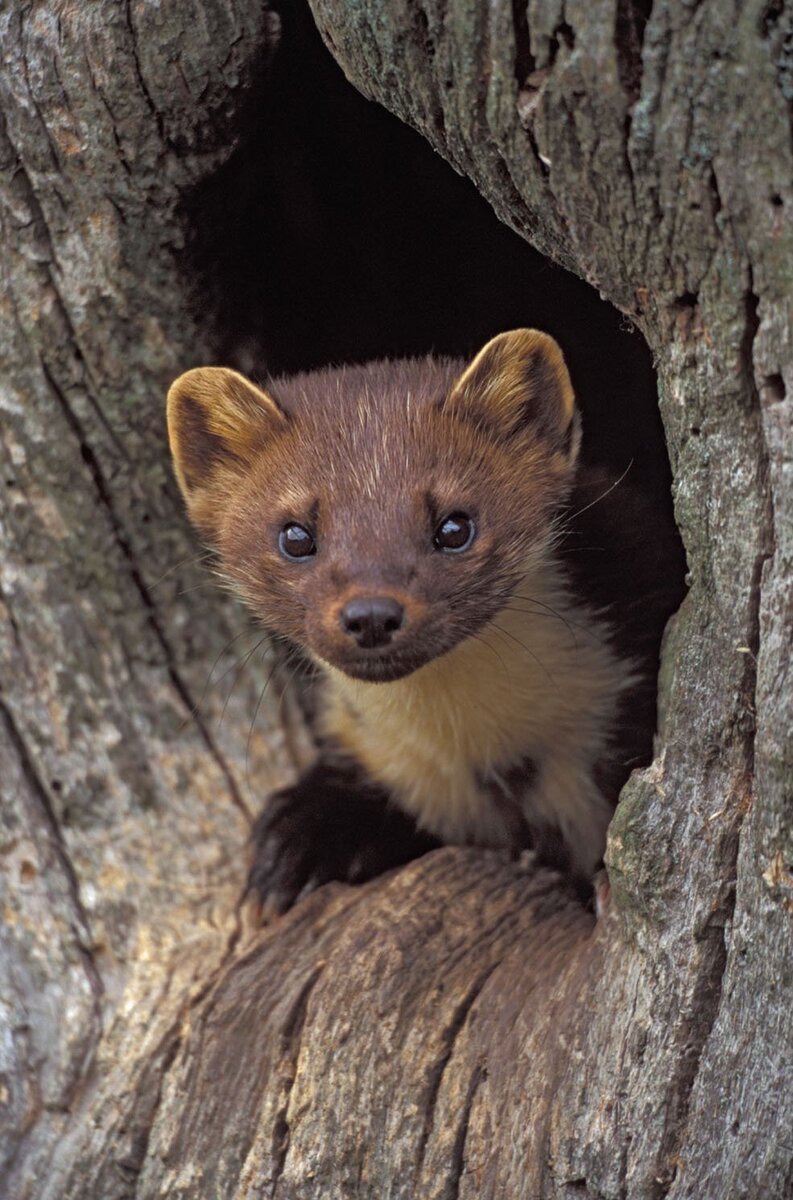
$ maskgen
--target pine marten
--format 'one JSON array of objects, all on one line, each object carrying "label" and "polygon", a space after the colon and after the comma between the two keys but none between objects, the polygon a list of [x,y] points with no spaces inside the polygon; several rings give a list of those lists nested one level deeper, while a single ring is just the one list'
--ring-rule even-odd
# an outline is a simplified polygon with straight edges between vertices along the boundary
[{"label": "pine marten", "polygon": [[175,469],[191,520],[220,558],[223,571],[265,627],[299,646],[319,669],[318,757],[295,785],[272,796],[255,826],[250,888],[277,911],[289,907],[301,892],[332,878],[360,881],[444,842],[518,850],[529,847],[578,878],[591,877],[603,854],[607,827],[619,788],[633,765],[650,760],[655,718],[654,688],[661,629],[680,599],[678,582],[665,569],[670,536],[657,529],[627,485],[579,464],[580,421],[562,351],[549,335],[525,328],[494,337],[469,364],[447,359],[388,361],[298,375],[262,390],[231,369],[195,368],[178,378],[168,394],[168,424]]}]

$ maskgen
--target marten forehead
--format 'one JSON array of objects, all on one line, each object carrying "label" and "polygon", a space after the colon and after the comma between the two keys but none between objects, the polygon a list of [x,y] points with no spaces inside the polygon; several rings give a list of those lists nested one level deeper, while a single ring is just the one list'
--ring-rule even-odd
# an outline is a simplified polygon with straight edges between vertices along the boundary
[{"label": "marten forehead", "polygon": [[355,420],[349,411],[330,422],[314,414],[295,427],[288,441],[289,452],[278,473],[286,490],[328,497],[338,509],[369,502],[394,509],[420,495],[436,490],[440,502],[459,497],[460,489],[482,492],[496,486],[503,473],[496,468],[497,449],[472,429],[428,406],[412,407],[408,398],[398,418],[394,408],[360,409]]},{"label": "marten forehead", "polygon": [[467,469],[461,447],[456,446],[455,428],[442,431],[446,436],[439,436],[438,424],[446,425],[435,413],[426,410],[403,415],[401,420],[389,419],[389,412],[361,412],[359,421],[340,418],[334,422],[307,420],[293,431],[286,460],[281,455],[277,474],[281,499],[327,499],[337,509],[386,506],[391,512],[435,487],[443,492],[461,485],[472,472]]},{"label": "marten forehead", "polygon": [[326,430],[334,425],[334,414],[338,413],[338,424],[363,427],[376,421],[386,422],[402,419],[403,412],[420,410],[423,406],[438,404],[449,392],[465,364],[458,360],[425,358],[410,360],[386,361],[321,370],[275,381],[269,389],[287,411],[300,422],[319,419],[320,427]]},{"label": "marten forehead", "polygon": [[408,496],[419,484],[423,487],[427,472],[446,473],[460,466],[460,448],[455,448],[454,427],[443,432],[438,426],[451,424],[440,417],[438,409],[459,375],[460,363],[449,361],[420,360],[395,363],[378,363],[323,371],[276,384],[272,390],[291,417],[291,427],[277,453],[281,460],[287,459],[289,482],[282,480],[288,491],[316,490],[334,495],[339,503],[345,499]]},{"label": "marten forehead", "polygon": [[499,508],[514,507],[518,494],[543,489],[542,455],[506,445],[473,423],[441,410],[441,405],[459,378],[463,365],[459,361],[426,359],[331,369],[274,383],[270,390],[291,418],[281,437],[265,450],[256,475],[261,492],[295,513],[309,512],[316,506],[339,517],[351,508],[378,521],[381,509],[388,509],[393,516],[423,507],[426,496],[433,495],[438,505],[495,502]]}]

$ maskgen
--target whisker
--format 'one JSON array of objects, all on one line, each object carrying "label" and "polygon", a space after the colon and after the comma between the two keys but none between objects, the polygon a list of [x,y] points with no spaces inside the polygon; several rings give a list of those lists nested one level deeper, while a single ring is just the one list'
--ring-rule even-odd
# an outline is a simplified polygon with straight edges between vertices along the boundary
[{"label": "whisker", "polygon": [[501,607],[500,612],[509,612],[524,616],[538,617],[542,619],[553,620],[559,620],[566,628],[575,649],[578,649],[579,641],[576,632],[576,628],[596,641],[600,641],[592,631],[581,625],[557,614],[507,604]]},{"label": "whisker", "polygon": [[249,759],[251,742],[257,717],[266,692],[280,664],[276,661],[271,669],[259,694],[251,721],[246,744],[244,771],[246,784],[250,792],[251,788],[249,773]]},{"label": "whisker", "polygon": [[634,462],[632,457],[625,469],[619,477],[610,484],[610,485],[602,494],[579,510],[565,519],[570,522],[575,519],[604,499],[607,496],[623,481],[632,467]]},{"label": "whisker", "polygon": [[[592,627],[564,615],[552,607],[533,598],[514,593],[515,598],[542,606],[545,612],[533,611],[532,615],[552,617],[562,622],[566,627],[576,647],[579,645],[574,631],[578,630],[592,641],[600,645],[608,644],[606,639],[599,636]],[[509,609],[509,603],[503,607]],[[525,610],[514,609],[519,612]]]},{"label": "whisker", "polygon": [[504,629],[493,620],[490,627],[496,629],[503,635],[507,636],[524,650],[541,668],[547,676],[548,680],[556,685],[556,681],[542,662],[534,652],[527,647],[522,641],[509,631]]},{"label": "whisker", "polygon": [[202,582],[179,590],[176,594],[177,598],[193,593],[204,590],[210,590],[214,592],[221,590],[229,591],[229,588],[224,588],[215,580],[206,580]]},{"label": "whisker", "polygon": [[288,669],[291,665],[291,670],[285,681],[278,700],[278,714],[280,719],[282,704],[287,691],[294,681],[299,671],[299,663],[295,658],[291,663],[288,656],[282,665]]},{"label": "whisker", "polygon": [[147,586],[152,590],[160,585],[169,576],[183,566],[210,559],[214,556],[214,552],[210,550],[205,550],[196,554],[187,556],[171,566],[157,579],[152,583]]},{"label": "whisker", "polygon": [[506,677],[508,677],[508,671],[505,662],[495,648],[487,642],[482,634],[472,634],[471,637],[478,642],[483,645],[494,654],[500,663]]},{"label": "whisker", "polygon": [[[184,731],[190,721],[199,714],[207,694],[212,677],[217,666],[224,654],[229,650],[232,645],[242,637],[259,632],[258,629],[252,629],[248,628],[241,631],[235,635],[225,644],[216,657],[205,679],[199,699],[192,706],[183,721],[180,730]],[[232,668],[228,668],[219,678],[217,682],[221,683]]]},{"label": "whisker", "polygon": [[[199,709],[204,700],[215,670],[221,659],[231,647],[235,643],[241,638],[254,634],[258,634],[259,630],[255,628],[247,628],[238,633],[227,642],[221,650],[214,661],[206,678],[201,695],[196,707]],[[231,670],[234,664],[225,670],[216,682],[219,685]]]},{"label": "whisker", "polygon": [[[550,617],[556,615],[566,626],[573,641],[574,648],[578,649],[579,641],[575,634],[576,629],[594,644],[604,648],[609,648],[612,644],[608,636],[602,636],[596,632],[596,629],[576,621],[565,618],[558,614],[534,612],[532,616],[545,616]],[[504,611],[514,611],[520,613],[525,610],[513,609],[506,605]],[[605,623],[601,622],[599,627],[603,628]],[[608,621],[604,627],[609,628]]]},{"label": "whisker", "polygon": [[252,648],[245,656],[241,664],[235,663],[224,673],[224,677],[236,666],[238,667],[235,676],[225,700],[221,714],[218,723],[218,731],[221,727],[232,695],[251,657],[256,651],[268,638],[268,634],[266,631],[258,640]]},{"label": "whisker", "polygon": [[575,640],[575,636],[572,631],[574,625],[585,631],[585,627],[579,623],[573,622],[550,605],[532,597],[517,593],[512,593],[510,599],[517,599],[538,606],[546,612],[535,615],[544,615],[556,618],[564,624]]},{"label": "whisker", "polygon": [[266,691],[271,681],[280,668],[290,666],[290,658],[295,658],[295,664],[285,682],[278,700],[278,716],[280,720],[281,707],[285,693],[299,671],[300,661],[290,648],[282,660],[276,661],[268,677],[260,694],[253,714],[246,744],[245,763],[245,778],[248,789],[252,791],[249,768],[250,748],[257,716]]}]

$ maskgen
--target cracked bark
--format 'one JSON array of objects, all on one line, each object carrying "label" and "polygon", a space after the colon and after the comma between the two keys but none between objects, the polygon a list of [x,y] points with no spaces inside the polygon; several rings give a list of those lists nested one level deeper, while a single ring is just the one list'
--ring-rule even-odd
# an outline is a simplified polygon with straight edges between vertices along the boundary
[{"label": "cracked bark", "polygon": [[663,720],[656,761],[626,787],[609,839],[613,910],[598,929],[548,875],[474,851],[446,850],[357,891],[328,886],[267,931],[244,931],[237,905],[251,774],[258,793],[290,773],[289,739],[274,705],[245,744],[269,663],[253,653],[218,725],[227,690],[204,687],[207,664],[232,675],[259,638],[230,601],[206,588],[164,454],[161,399],[171,375],[212,355],[210,335],[190,308],[181,200],[226,160],[256,99],[276,27],[258,2],[100,3],[94,6],[22,5],[0,15],[0,160],[2,408],[0,727],[3,921],[0,963],[0,1174],[11,1197],[422,1197],[781,1198],[792,1195],[793,917],[790,658],[791,192],[790,10],[785,4],[649,2],[610,5],[312,0],[326,42],[356,85],[419,129],[485,195],[501,218],[553,259],[592,283],[640,328],[656,357],[678,518],[688,553],[691,591],[667,638],[661,681]]}]

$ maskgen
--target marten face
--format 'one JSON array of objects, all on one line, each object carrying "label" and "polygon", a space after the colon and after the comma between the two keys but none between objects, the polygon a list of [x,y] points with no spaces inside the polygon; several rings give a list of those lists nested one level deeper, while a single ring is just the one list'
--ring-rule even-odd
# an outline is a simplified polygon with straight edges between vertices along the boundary
[{"label": "marten face", "polygon": [[479,631],[503,606],[531,564],[548,554],[554,522],[570,485],[579,439],[570,381],[556,342],[534,331],[519,331],[493,339],[468,367],[449,361],[384,362],[299,376],[263,392],[233,372],[219,369],[190,371],[169,392],[169,426],[177,473],[192,519],[217,550],[226,573],[267,627],[296,641],[314,657],[362,680],[387,681],[410,673]]}]

